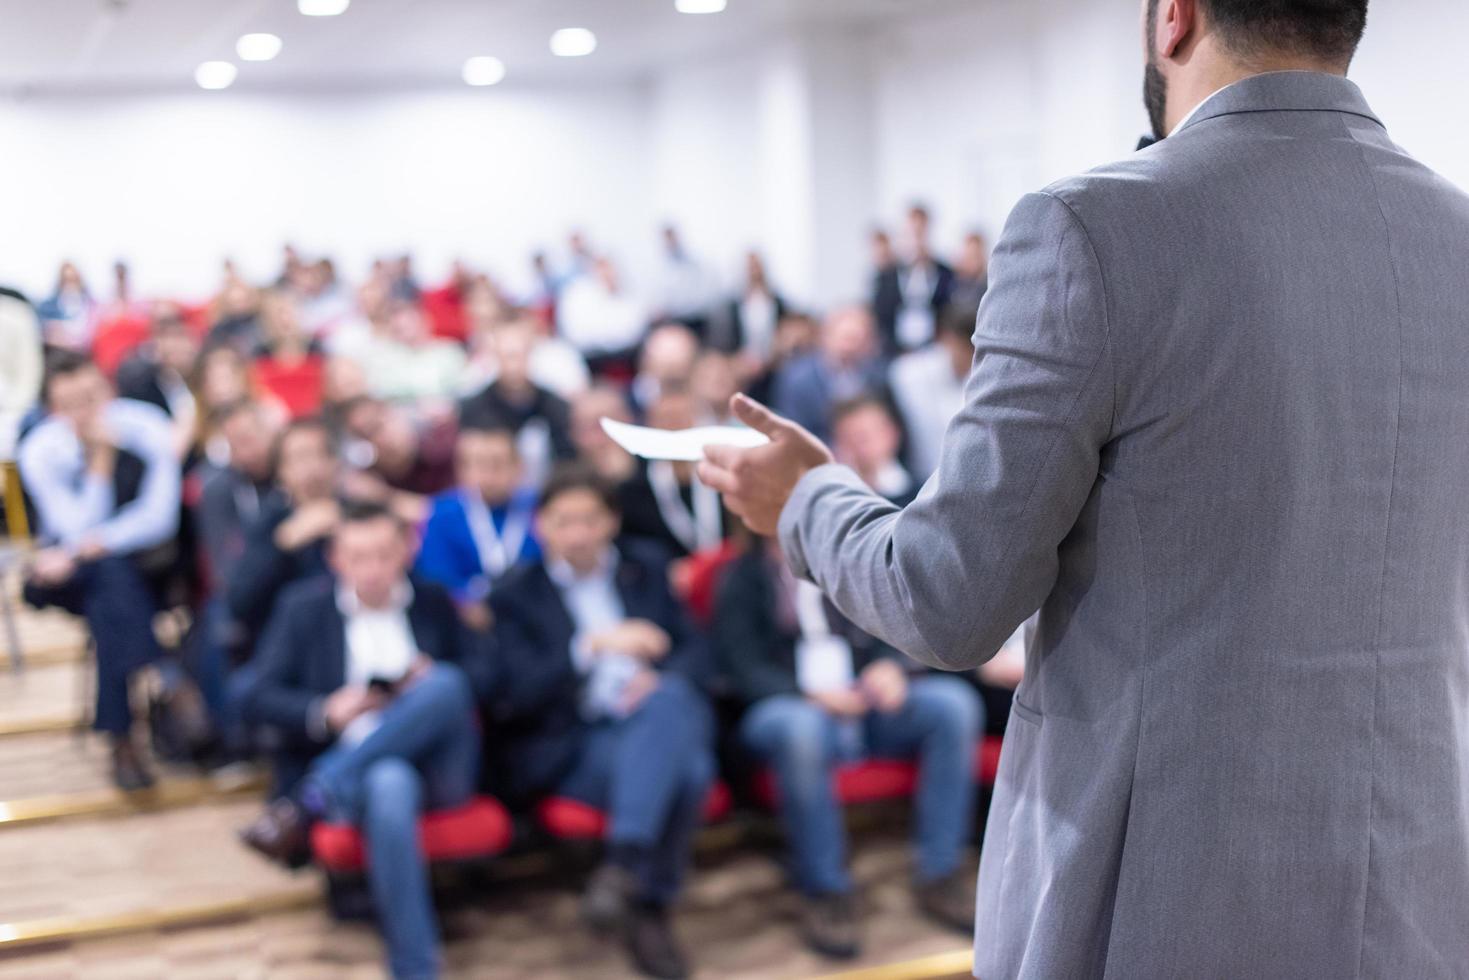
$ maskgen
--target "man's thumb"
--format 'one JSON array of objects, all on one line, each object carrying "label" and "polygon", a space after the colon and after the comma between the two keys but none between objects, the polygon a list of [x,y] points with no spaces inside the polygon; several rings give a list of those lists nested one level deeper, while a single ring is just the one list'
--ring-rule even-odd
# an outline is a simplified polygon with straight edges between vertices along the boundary
[{"label": "man's thumb", "polygon": [[733,412],[740,421],[759,432],[773,438],[787,426],[786,420],[755,400],[743,394],[736,394],[731,401]]}]

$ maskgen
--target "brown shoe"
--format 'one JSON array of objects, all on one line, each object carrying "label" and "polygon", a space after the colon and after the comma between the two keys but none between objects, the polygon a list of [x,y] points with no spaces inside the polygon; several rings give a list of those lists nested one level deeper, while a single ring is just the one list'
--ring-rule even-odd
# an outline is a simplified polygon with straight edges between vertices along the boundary
[{"label": "brown shoe", "polygon": [[689,975],[690,970],[687,959],[674,934],[665,910],[640,907],[631,912],[624,934],[625,947],[636,968],[644,975],[662,980],[681,980]]},{"label": "brown shoe", "polygon": [[304,810],[292,800],[283,798],[270,803],[263,813],[250,824],[239,831],[239,838],[246,845],[274,862],[293,868],[302,866],[310,861],[309,829],[311,824]]},{"label": "brown shoe", "polygon": [[914,893],[918,907],[923,914],[936,923],[964,935],[972,934],[974,926],[976,885],[973,878],[959,870],[939,879],[915,884]]},{"label": "brown shoe", "polygon": [[860,947],[855,901],[850,895],[821,895],[807,898],[803,914],[802,931],[803,939],[812,950],[824,956],[837,959],[849,959],[859,955]]},{"label": "brown shoe", "polygon": [[154,785],[155,779],[152,773],[143,761],[131,739],[126,737],[113,738],[111,750],[112,779],[117,788],[125,792],[134,792],[148,789]]}]

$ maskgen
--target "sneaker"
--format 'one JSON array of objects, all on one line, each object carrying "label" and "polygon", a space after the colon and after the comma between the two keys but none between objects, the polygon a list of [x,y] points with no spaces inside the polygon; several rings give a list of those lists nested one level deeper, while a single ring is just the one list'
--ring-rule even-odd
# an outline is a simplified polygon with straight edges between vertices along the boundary
[{"label": "sneaker", "polygon": [[964,935],[971,935],[974,929],[976,884],[972,877],[960,871],[956,871],[939,879],[915,884],[914,893],[918,908],[928,918],[938,924]]},{"label": "sneaker", "polygon": [[599,932],[613,932],[628,922],[639,891],[638,883],[633,873],[627,869],[611,863],[604,863],[593,872],[584,891],[581,906],[582,917],[591,928]]},{"label": "sneaker", "polygon": [[305,811],[293,800],[282,798],[271,803],[258,818],[238,833],[242,843],[274,862],[290,868],[301,867],[310,861],[310,848],[309,839],[310,821]]},{"label": "sneaker", "polygon": [[153,786],[155,782],[154,776],[144,763],[133,742],[128,738],[115,738],[112,743],[111,756],[112,778],[117,788],[125,792],[134,792],[144,790]]},{"label": "sneaker", "polygon": [[804,940],[809,947],[821,955],[838,959],[849,959],[857,956],[860,950],[855,903],[851,895],[821,895],[807,898],[803,915],[802,931]]},{"label": "sneaker", "polygon": [[674,934],[665,910],[640,907],[632,911],[624,933],[624,944],[633,964],[643,975],[664,980],[680,980],[690,973],[687,959]]}]

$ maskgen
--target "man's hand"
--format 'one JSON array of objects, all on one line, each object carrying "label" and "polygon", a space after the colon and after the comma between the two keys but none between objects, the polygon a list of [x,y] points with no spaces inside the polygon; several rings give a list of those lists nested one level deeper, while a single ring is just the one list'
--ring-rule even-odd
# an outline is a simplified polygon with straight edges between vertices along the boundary
[{"label": "man's hand", "polygon": [[275,533],[275,542],[283,551],[294,551],[312,542],[327,536],[334,530],[340,518],[340,508],[336,501],[328,499],[310,502],[302,505],[278,527]]},{"label": "man's hand", "polygon": [[657,688],[660,682],[660,676],[657,671],[644,667],[630,678],[620,693],[618,707],[624,716],[629,715],[636,711]]},{"label": "man's hand", "polygon": [[741,393],[731,400],[732,411],[744,423],[769,437],[770,444],[750,449],[741,449],[729,446],[708,446],[698,469],[699,480],[723,494],[726,506],[743,519],[746,525],[757,534],[771,535],[775,533],[781,512],[800,478],[812,469],[833,462],[832,453],[822,442],[802,427],[778,415]]},{"label": "man's hand", "polygon": [[839,718],[852,718],[864,716],[869,709],[868,700],[858,688],[842,688],[808,694],[810,700],[832,715]]},{"label": "man's hand", "polygon": [[85,563],[96,561],[108,555],[109,551],[100,538],[94,535],[88,535],[80,540],[76,545],[75,554],[76,561]]},{"label": "man's hand", "polygon": [[65,582],[76,572],[76,562],[68,552],[61,548],[52,547],[37,551],[32,557],[29,576],[32,581],[41,586],[49,586],[58,585]]},{"label": "man's hand", "polygon": [[671,639],[665,631],[650,621],[641,619],[629,619],[612,628],[589,635],[586,641],[588,650],[594,655],[610,653],[620,653],[648,662],[656,662],[667,655],[671,647]]},{"label": "man's hand", "polygon": [[873,708],[885,714],[890,714],[899,710],[906,701],[908,685],[907,677],[901,666],[891,659],[880,659],[870,664],[861,673],[858,683],[860,688]]},{"label": "man's hand", "polygon": [[381,695],[365,687],[357,686],[344,686],[327,697],[323,709],[327,725],[333,733],[340,733],[355,719],[368,711],[382,707],[384,700]]}]

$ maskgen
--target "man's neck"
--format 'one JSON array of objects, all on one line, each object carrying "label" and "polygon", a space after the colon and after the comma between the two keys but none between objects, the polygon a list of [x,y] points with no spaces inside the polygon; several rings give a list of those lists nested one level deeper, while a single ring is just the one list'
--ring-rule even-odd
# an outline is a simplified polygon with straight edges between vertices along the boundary
[{"label": "man's neck", "polygon": [[1264,54],[1245,62],[1223,54],[1212,41],[1201,42],[1189,53],[1189,61],[1197,64],[1197,70],[1170,79],[1168,129],[1170,135],[1210,97],[1235,83],[1260,74],[1289,71],[1305,71],[1345,75],[1345,68],[1295,54]]}]

